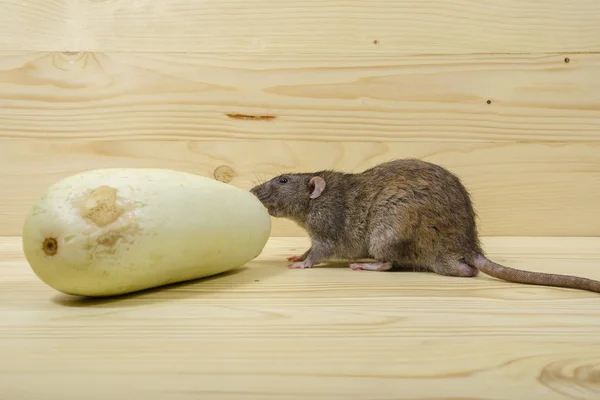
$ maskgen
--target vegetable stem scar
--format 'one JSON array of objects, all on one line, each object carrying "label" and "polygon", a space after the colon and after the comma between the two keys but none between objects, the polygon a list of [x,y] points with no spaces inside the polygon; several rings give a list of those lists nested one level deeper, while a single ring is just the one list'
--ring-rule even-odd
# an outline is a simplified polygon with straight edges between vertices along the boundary
[{"label": "vegetable stem scar", "polygon": [[42,248],[45,254],[52,256],[56,254],[58,250],[58,244],[56,239],[54,238],[46,238],[43,243]]}]

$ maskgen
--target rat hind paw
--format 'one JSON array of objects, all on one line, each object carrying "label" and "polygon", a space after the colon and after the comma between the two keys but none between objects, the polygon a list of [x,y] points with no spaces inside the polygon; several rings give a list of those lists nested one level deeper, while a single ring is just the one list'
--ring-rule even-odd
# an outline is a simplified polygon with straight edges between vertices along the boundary
[{"label": "rat hind paw", "polygon": [[383,271],[386,271],[392,268],[392,263],[386,263],[379,262],[375,263],[352,263],[349,265],[350,269],[355,270]]},{"label": "rat hind paw", "polygon": [[301,261],[303,262],[299,262],[291,264],[289,266],[290,269],[303,269],[310,268],[314,265],[312,263],[305,261]]},{"label": "rat hind paw", "polygon": [[476,268],[472,267],[464,262],[453,259],[448,259],[446,262],[437,264],[432,266],[431,269],[435,273],[446,276],[463,277],[474,277],[478,275],[478,271]]}]

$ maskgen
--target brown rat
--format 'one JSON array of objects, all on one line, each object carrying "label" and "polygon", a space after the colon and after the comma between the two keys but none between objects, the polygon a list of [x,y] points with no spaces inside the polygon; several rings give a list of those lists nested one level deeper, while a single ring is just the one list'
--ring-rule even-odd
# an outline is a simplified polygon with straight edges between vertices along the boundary
[{"label": "brown rat", "polygon": [[361,173],[353,174],[327,170],[310,173],[283,174],[252,188],[251,192],[268,208],[270,215],[290,219],[306,230],[311,240],[311,246],[303,255],[290,257],[290,268],[308,268],[332,258],[351,260],[373,259],[377,262],[349,264],[353,270],[385,271],[395,266],[411,267],[448,276],[475,277],[479,271],[502,280],[520,283],[572,288],[600,292],[600,282],[580,277],[523,271],[500,265],[486,258],[480,244],[470,195],[457,176],[440,166],[417,159],[401,159],[380,164]]}]

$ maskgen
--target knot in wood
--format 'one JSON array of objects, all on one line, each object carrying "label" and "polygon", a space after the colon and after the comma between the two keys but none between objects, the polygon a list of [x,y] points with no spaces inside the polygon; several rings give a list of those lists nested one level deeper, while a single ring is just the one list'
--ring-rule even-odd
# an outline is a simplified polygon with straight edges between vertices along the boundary
[{"label": "knot in wood", "polygon": [[226,183],[229,183],[235,177],[235,173],[232,168],[226,165],[221,165],[214,170],[214,178],[219,181]]}]

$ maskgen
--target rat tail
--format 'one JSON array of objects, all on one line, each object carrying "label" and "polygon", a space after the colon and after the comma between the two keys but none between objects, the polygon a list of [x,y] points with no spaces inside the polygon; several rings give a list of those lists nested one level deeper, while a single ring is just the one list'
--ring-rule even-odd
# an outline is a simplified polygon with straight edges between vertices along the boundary
[{"label": "rat tail", "polygon": [[592,291],[600,293],[600,281],[574,276],[535,272],[519,270],[498,264],[488,259],[480,253],[475,258],[473,266],[483,273],[499,279],[511,282],[536,285],[560,287]]}]

